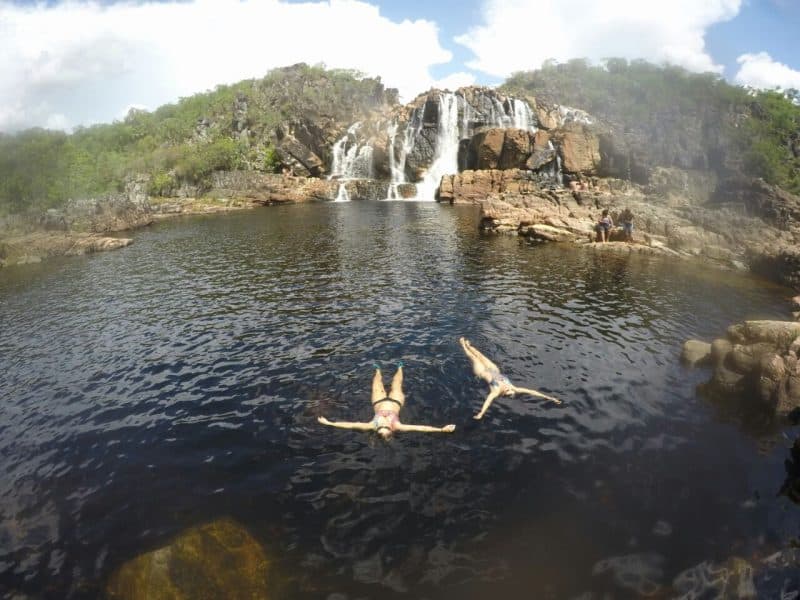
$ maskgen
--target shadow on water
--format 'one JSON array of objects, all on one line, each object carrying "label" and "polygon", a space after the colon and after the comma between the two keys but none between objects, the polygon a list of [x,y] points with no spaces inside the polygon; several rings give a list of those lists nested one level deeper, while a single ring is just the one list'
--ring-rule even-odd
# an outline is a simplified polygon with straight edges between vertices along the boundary
[{"label": "shadow on water", "polygon": [[[223,515],[235,516],[269,547],[291,579],[291,596],[315,598],[334,591],[357,597],[483,598],[497,592],[513,598],[577,596],[589,590],[616,595],[665,589],[676,574],[705,560],[754,553],[796,534],[800,519],[773,492],[784,477],[782,447],[759,451],[759,437],[732,426],[694,392],[705,373],[686,370],[676,360],[686,337],[715,338],[732,322],[750,317],[785,317],[784,292],[751,279],[654,258],[611,256],[556,245],[530,249],[516,239],[479,235],[474,209],[410,203],[349,204],[277,207],[249,213],[160,224],[136,235],[136,244],[123,251],[0,273],[3,331],[0,343],[7,399],[0,407],[0,464],[7,475],[0,483],[0,588],[41,596],[92,597],[113,568],[138,553],[157,547],[188,526]],[[400,358],[406,366],[404,422],[458,425],[454,435],[400,434],[387,445],[366,434],[322,428],[315,419],[368,420],[371,364],[379,361],[387,378]],[[515,382],[562,397],[562,407],[522,398],[497,400],[480,424],[472,419],[487,391],[457,347],[458,336],[466,335]]]}]

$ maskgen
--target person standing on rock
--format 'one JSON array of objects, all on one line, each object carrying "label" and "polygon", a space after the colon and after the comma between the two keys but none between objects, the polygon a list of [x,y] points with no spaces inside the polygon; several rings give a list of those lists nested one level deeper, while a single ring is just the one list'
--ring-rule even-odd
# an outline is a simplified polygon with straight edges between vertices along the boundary
[{"label": "person standing on rock", "polygon": [[619,216],[619,220],[623,230],[625,241],[629,243],[633,241],[633,237],[632,233],[633,229],[633,220],[634,216],[631,210],[627,206]]},{"label": "person standing on rock", "polygon": [[451,432],[455,431],[455,425],[451,424],[440,427],[436,427],[424,425],[407,425],[400,422],[399,413],[405,402],[405,397],[402,389],[403,377],[403,365],[401,361],[392,380],[391,389],[388,396],[385,390],[379,365],[375,365],[375,372],[372,383],[371,401],[375,415],[373,420],[369,422],[333,422],[322,416],[318,417],[318,423],[339,428],[366,431],[374,430],[384,439],[389,439],[394,432]]},{"label": "person standing on rock", "polygon": [[491,387],[481,409],[473,418],[481,419],[495,399],[500,396],[512,396],[517,393],[535,396],[560,404],[560,400],[535,390],[514,386],[506,376],[502,374],[497,366],[483,354],[473,347],[471,343],[462,336],[459,341],[465,353],[471,361],[475,375],[485,380]]},{"label": "person standing on rock", "polygon": [[596,226],[596,230],[600,235],[601,241],[604,243],[609,241],[610,233],[613,226],[613,222],[608,209],[603,209],[601,217]]}]

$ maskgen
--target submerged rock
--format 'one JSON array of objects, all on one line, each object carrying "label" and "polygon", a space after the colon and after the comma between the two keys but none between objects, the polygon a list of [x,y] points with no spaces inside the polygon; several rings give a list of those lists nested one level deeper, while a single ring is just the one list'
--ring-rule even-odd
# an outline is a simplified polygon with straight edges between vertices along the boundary
[{"label": "submerged rock", "polygon": [[230,519],[226,518],[188,529],[168,545],[141,555],[127,562],[111,575],[106,590],[107,598],[123,600],[194,599],[198,598],[261,599],[269,597],[270,563],[262,546],[240,525]]}]

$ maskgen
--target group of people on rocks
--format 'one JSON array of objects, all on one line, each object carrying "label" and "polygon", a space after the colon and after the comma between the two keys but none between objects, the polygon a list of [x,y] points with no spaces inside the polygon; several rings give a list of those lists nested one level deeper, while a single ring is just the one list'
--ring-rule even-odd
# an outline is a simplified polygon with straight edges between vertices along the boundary
[{"label": "group of people on rocks", "polygon": [[[368,431],[373,430],[384,439],[389,439],[394,432],[453,432],[456,425],[450,424],[440,427],[425,425],[409,425],[401,422],[399,416],[406,399],[402,389],[403,379],[403,363],[399,362],[392,380],[390,392],[387,394],[384,387],[380,368],[376,363],[372,384],[371,401],[374,412],[374,419],[368,422],[359,422],[331,421],[323,416],[318,417],[318,422],[324,425],[345,429]],[[479,412],[473,417],[480,420],[496,398],[502,396],[512,396],[518,393],[539,397],[560,404],[560,400],[535,390],[516,386],[500,371],[499,367],[480,352],[467,340],[461,336],[459,343],[472,364],[474,374],[487,382],[490,389]]]},{"label": "group of people on rocks", "polygon": [[[610,240],[610,234],[614,227],[614,223],[608,209],[604,209],[599,219],[595,225],[595,232],[597,233],[596,240],[604,243]],[[620,225],[622,229],[624,241],[631,243],[633,240],[633,220],[634,216],[631,210],[626,207],[618,216]]]}]

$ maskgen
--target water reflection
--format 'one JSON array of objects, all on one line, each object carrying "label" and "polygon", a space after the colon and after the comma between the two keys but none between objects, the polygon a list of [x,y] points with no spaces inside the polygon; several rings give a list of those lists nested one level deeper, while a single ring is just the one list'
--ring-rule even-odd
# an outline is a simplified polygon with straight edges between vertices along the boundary
[{"label": "water reflection", "polygon": [[[784,317],[783,292],[746,278],[654,258],[609,256],[556,246],[528,247],[517,239],[479,235],[474,209],[410,203],[351,203],[338,205],[275,207],[252,213],[165,223],[136,234],[136,243],[124,251],[0,272],[3,332],[0,341],[5,400],[0,412],[0,587],[36,596],[93,597],[112,567],[189,526],[220,515],[233,515],[263,541],[294,576],[293,598],[340,591],[353,598],[409,594],[413,597],[574,596],[592,589],[615,594],[646,593],[710,557],[778,542],[800,522],[773,493],[783,472],[783,447],[767,448],[723,420],[693,389],[706,374],[687,370],[676,361],[679,346],[687,337],[713,338],[731,322],[754,316]],[[315,416],[367,420],[372,361],[389,368],[399,358],[406,363],[407,421],[457,423],[452,437],[400,435],[388,445],[371,436],[319,427]],[[497,400],[480,424],[471,419],[486,393],[456,344],[466,334],[516,382],[563,397],[562,407],[522,398]]]}]

